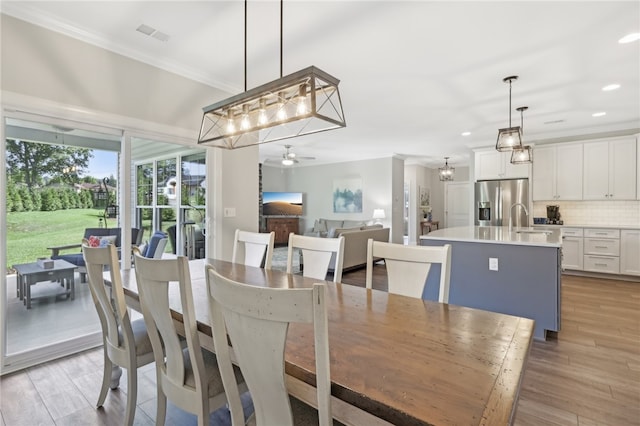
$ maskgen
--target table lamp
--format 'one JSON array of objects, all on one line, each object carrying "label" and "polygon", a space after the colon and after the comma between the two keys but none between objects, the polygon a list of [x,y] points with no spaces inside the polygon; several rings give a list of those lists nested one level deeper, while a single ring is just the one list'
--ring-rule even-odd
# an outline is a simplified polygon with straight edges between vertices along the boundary
[{"label": "table lamp", "polygon": [[372,218],[375,219],[375,223],[377,224],[381,224],[381,220],[386,218],[385,214],[384,209],[374,209]]}]

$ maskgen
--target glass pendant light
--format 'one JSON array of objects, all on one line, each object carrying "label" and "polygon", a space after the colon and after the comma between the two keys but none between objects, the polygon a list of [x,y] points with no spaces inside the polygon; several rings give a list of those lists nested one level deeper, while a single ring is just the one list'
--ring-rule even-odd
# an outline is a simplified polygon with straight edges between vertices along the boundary
[{"label": "glass pendant light", "polygon": [[[513,164],[525,164],[532,163],[532,150],[531,146],[527,145],[520,148],[516,147],[513,149],[510,162]],[[523,111],[525,111],[529,108],[527,106],[523,106],[516,109],[521,115],[521,125],[520,127],[523,133]]]},{"label": "glass pendant light", "polygon": [[496,151],[508,151],[517,148],[522,148],[521,128],[517,126],[512,128],[511,123],[511,93],[512,81],[518,79],[518,76],[504,77],[503,82],[509,82],[509,128],[499,129],[496,145]]},{"label": "glass pendant light", "polygon": [[445,165],[437,170],[439,170],[439,180],[442,181],[453,181],[454,179],[455,168],[452,167],[448,165],[448,158],[451,158],[449,157],[444,157],[445,159]]}]

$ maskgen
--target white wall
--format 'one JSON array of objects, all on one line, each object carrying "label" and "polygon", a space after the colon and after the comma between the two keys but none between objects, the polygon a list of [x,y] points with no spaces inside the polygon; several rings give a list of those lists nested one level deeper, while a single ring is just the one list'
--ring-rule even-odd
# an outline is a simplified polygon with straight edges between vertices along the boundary
[{"label": "white wall", "polygon": [[[383,221],[384,226],[391,228],[391,241],[402,243],[402,230],[403,160],[391,158],[378,159],[323,165],[286,168],[263,166],[263,191],[287,191],[304,192],[304,209],[300,224],[301,232],[309,231],[313,226],[315,219],[326,218],[370,221],[375,208],[381,208],[385,210],[386,217]],[[334,213],[332,199],[334,179],[358,177],[362,179],[363,199],[363,213]]]},{"label": "white wall", "polygon": [[[229,95],[219,90],[54,32],[5,15],[1,15],[1,84],[3,109],[18,109],[56,118],[125,130],[129,133],[149,137],[154,140],[173,142],[195,148],[202,117],[202,108]],[[219,242],[208,241],[208,255],[226,259],[232,247],[233,230],[237,227],[257,230],[258,212],[257,206],[258,194],[258,148],[248,148],[243,154],[227,153],[223,156],[221,151],[211,148],[208,154],[208,174],[217,180],[208,182],[209,187],[218,189],[210,192],[208,219],[209,227],[208,240],[220,238]],[[222,214],[224,206],[236,207],[236,216],[227,218]],[[0,149],[5,150],[3,137]],[[6,172],[2,161],[2,175]],[[0,243],[5,247],[4,237]]]}]

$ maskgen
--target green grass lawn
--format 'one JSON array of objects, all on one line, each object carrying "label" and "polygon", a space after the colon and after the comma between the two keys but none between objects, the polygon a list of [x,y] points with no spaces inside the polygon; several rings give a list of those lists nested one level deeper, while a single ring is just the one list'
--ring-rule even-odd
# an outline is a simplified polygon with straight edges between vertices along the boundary
[{"label": "green grass lawn", "polygon": [[[81,243],[86,228],[99,226],[99,219],[105,211],[101,209],[72,209],[47,212],[40,211],[34,212],[13,212],[7,214],[7,270],[14,264],[33,262],[39,257],[49,257],[51,252],[47,247]],[[106,222],[108,227],[117,227],[117,219],[110,219]]]}]

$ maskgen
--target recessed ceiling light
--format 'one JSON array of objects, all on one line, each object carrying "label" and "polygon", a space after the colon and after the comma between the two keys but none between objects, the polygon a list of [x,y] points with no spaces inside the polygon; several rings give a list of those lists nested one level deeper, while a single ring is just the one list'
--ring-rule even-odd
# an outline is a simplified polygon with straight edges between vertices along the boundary
[{"label": "recessed ceiling light", "polygon": [[640,33],[631,33],[621,38],[618,42],[624,44],[624,43],[628,43],[640,40]]},{"label": "recessed ceiling light", "polygon": [[606,114],[606,112],[596,112],[598,113],[593,113],[592,116],[594,117],[598,117],[605,116]]},{"label": "recessed ceiling light", "polygon": [[471,132],[467,131],[464,132],[460,135],[464,136],[468,136],[471,135]]},{"label": "recessed ceiling light", "polygon": [[618,89],[621,87],[620,84],[610,84],[608,85],[603,87],[602,90],[605,91],[610,91]]}]

